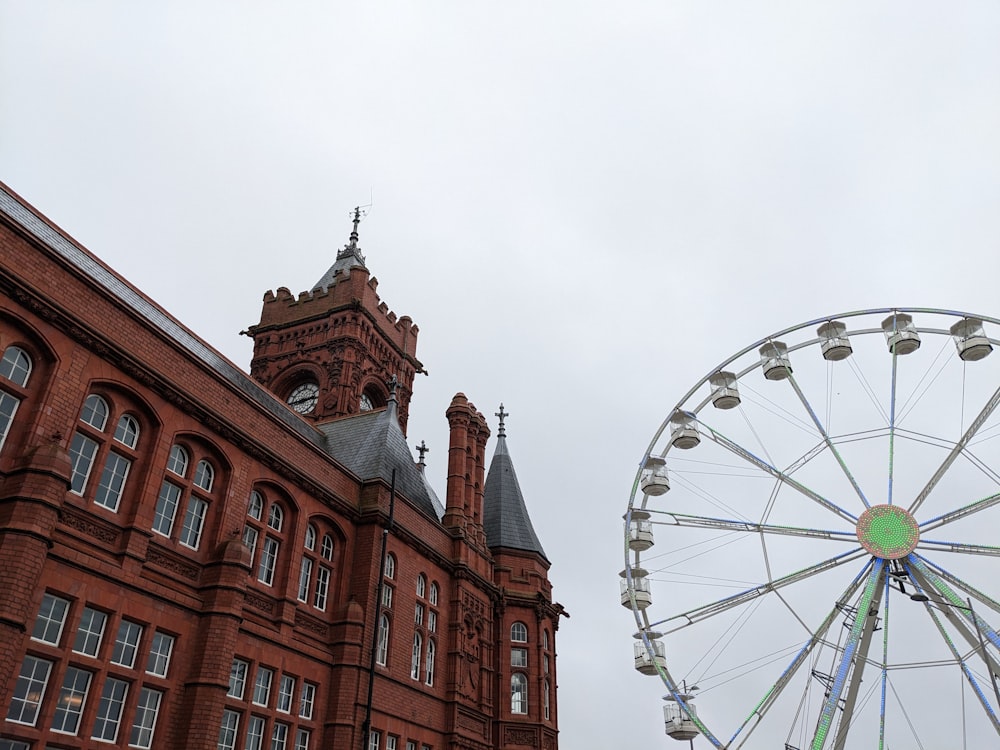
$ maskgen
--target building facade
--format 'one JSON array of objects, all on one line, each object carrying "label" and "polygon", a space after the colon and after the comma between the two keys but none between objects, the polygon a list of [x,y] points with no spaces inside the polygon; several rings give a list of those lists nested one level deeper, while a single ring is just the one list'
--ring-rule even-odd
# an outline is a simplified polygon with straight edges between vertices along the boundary
[{"label": "building facade", "polygon": [[255,340],[248,377],[13,193],[0,184],[0,718],[0,750],[127,747],[238,750],[417,750],[557,749],[556,635],[563,610],[552,598],[547,559],[531,524],[508,450],[502,406],[494,455],[487,466],[488,420],[460,393],[445,410],[451,433],[442,503],[404,437],[415,375],[423,370],[416,356],[417,326],[382,303],[358,245],[357,230],[313,289],[296,297],[283,288],[266,293],[260,321],[245,332]]}]

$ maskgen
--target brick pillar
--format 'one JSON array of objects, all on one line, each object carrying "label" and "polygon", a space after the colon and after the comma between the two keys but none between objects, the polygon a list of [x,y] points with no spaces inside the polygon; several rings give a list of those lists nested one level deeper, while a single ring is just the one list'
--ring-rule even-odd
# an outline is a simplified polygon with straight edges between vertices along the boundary
[{"label": "brick pillar", "polygon": [[457,393],[446,412],[450,430],[446,492],[446,511],[442,521],[446,528],[464,531],[469,518],[469,511],[466,494],[467,455],[470,449],[469,442],[469,427],[471,419],[471,412],[468,401],[464,394]]},{"label": "brick pillar", "polygon": [[14,675],[19,673],[26,633],[30,628],[40,599],[39,582],[45,564],[53,530],[70,484],[71,464],[68,454],[63,446],[55,442],[35,448],[23,456],[0,486],[0,613],[0,708],[5,709],[9,704]]},{"label": "brick pillar", "polygon": [[242,611],[250,568],[250,552],[238,536],[217,547],[215,559],[203,569],[201,593],[204,603],[199,628],[193,642],[184,649],[183,659],[190,669],[179,704],[173,714],[177,718],[164,746],[194,749],[211,749],[216,748],[225,699],[228,689],[231,665],[235,654],[242,617]]}]

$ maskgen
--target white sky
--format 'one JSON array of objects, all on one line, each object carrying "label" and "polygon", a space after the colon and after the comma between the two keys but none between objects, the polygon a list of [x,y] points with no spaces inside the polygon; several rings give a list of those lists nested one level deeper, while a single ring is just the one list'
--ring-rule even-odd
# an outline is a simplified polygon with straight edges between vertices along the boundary
[{"label": "white sky", "polygon": [[658,682],[631,669],[631,615],[617,604],[621,521],[637,464],[654,430],[690,385],[735,351],[781,327],[845,310],[896,305],[938,306],[996,314],[1000,192],[1000,7],[991,2],[661,2],[657,3],[255,2],[90,3],[0,0],[0,178],[242,368],[250,363],[250,340],[236,333],[258,320],[263,292],[282,286],[306,290],[325,272],[350,231],[349,209],[375,199],[360,242],[389,308],[412,317],[421,330],[418,354],[431,375],[416,382],[409,432],[411,445],[427,440],[430,477],[443,490],[447,435],[444,411],[455,391],[464,391],[491,420],[501,399],[509,411],[509,445],[537,532],[551,560],[556,597],[573,614],[558,633],[562,750],[674,746],[662,733]]}]

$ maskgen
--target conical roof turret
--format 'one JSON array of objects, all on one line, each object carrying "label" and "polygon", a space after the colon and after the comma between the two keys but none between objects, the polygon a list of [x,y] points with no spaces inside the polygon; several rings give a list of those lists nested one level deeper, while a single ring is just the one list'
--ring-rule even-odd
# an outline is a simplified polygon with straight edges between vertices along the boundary
[{"label": "conical roof turret", "polygon": [[496,448],[488,473],[484,490],[484,527],[488,548],[506,548],[533,552],[548,560],[533,528],[507,446],[504,420],[509,415],[500,404],[500,410],[496,415],[500,418]]}]

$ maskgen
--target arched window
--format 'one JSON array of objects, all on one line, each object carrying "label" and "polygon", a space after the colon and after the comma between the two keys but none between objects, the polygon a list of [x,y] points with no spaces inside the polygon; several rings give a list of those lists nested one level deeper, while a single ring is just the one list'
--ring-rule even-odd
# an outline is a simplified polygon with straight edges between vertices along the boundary
[{"label": "arched window", "polygon": [[411,666],[410,677],[415,680],[419,680],[421,676],[421,662],[423,647],[421,634],[418,632],[414,634],[412,651],[411,656]]},{"label": "arched window", "polygon": [[215,470],[207,459],[201,459],[196,466],[193,479],[188,479],[188,470],[191,460],[188,449],[176,443],[171,450],[166,467],[167,475],[163,480],[157,500],[153,523],[153,532],[173,539],[175,532],[175,520],[178,508],[186,500],[183,520],[176,538],[182,546],[195,550],[199,549],[214,487]]},{"label": "arched window", "polygon": [[6,348],[0,363],[0,382],[4,386],[0,391],[0,450],[5,443],[9,430],[21,401],[27,396],[25,392],[32,369],[32,361],[28,354],[18,346],[11,346]]},{"label": "arched window", "polygon": [[315,525],[311,523],[307,526],[305,542],[305,553],[302,557],[298,589],[298,600],[305,603],[311,602],[312,606],[324,612],[327,606],[332,569],[329,563],[332,563],[334,544],[330,534],[324,533],[320,548],[320,556],[318,560],[315,556],[317,530]]},{"label": "arched window", "polygon": [[[251,570],[256,572],[257,581],[267,586],[273,586],[281,545],[283,541],[282,531],[284,512],[278,502],[271,500],[258,490],[253,490],[248,500],[247,520],[244,529],[243,538],[244,544],[251,549]],[[265,507],[267,508],[267,529],[261,526]]]},{"label": "arched window", "polygon": [[521,622],[514,622],[511,627],[511,634],[510,638],[512,642],[524,643],[528,641],[527,626]]},{"label": "arched window", "polygon": [[417,578],[416,585],[416,595],[421,598],[424,598],[426,594],[426,590],[427,582],[426,578],[423,574],[419,574]]},{"label": "arched window", "polygon": [[390,621],[388,616],[384,614],[380,617],[378,640],[376,652],[376,663],[382,666],[386,666],[387,662],[390,632]]},{"label": "arched window", "polygon": [[429,601],[432,606],[437,606],[439,598],[439,588],[437,583],[433,582],[430,584]]},{"label": "arched window", "polygon": [[428,638],[425,665],[425,684],[429,686],[433,685],[434,679],[435,659],[436,651],[435,642]]},{"label": "arched window", "polygon": [[386,556],[384,568],[384,576],[391,580],[395,578],[396,564],[396,558],[391,552]]},{"label": "arched window", "polygon": [[200,460],[197,466],[194,478],[195,485],[208,492],[211,492],[214,480],[214,470],[210,463],[205,460]]},{"label": "arched window", "polygon": [[528,710],[527,697],[527,679],[525,675],[521,673],[514,673],[511,678],[511,712],[515,714],[527,714]]},{"label": "arched window", "polygon": [[92,491],[95,505],[117,513],[131,467],[135,459],[140,435],[139,421],[129,413],[120,414],[110,438],[107,433],[111,410],[107,401],[97,394],[89,394],[82,405],[79,422],[70,444],[70,452],[72,468],[71,491],[79,495],[87,494],[94,465],[103,466],[97,486]]}]

